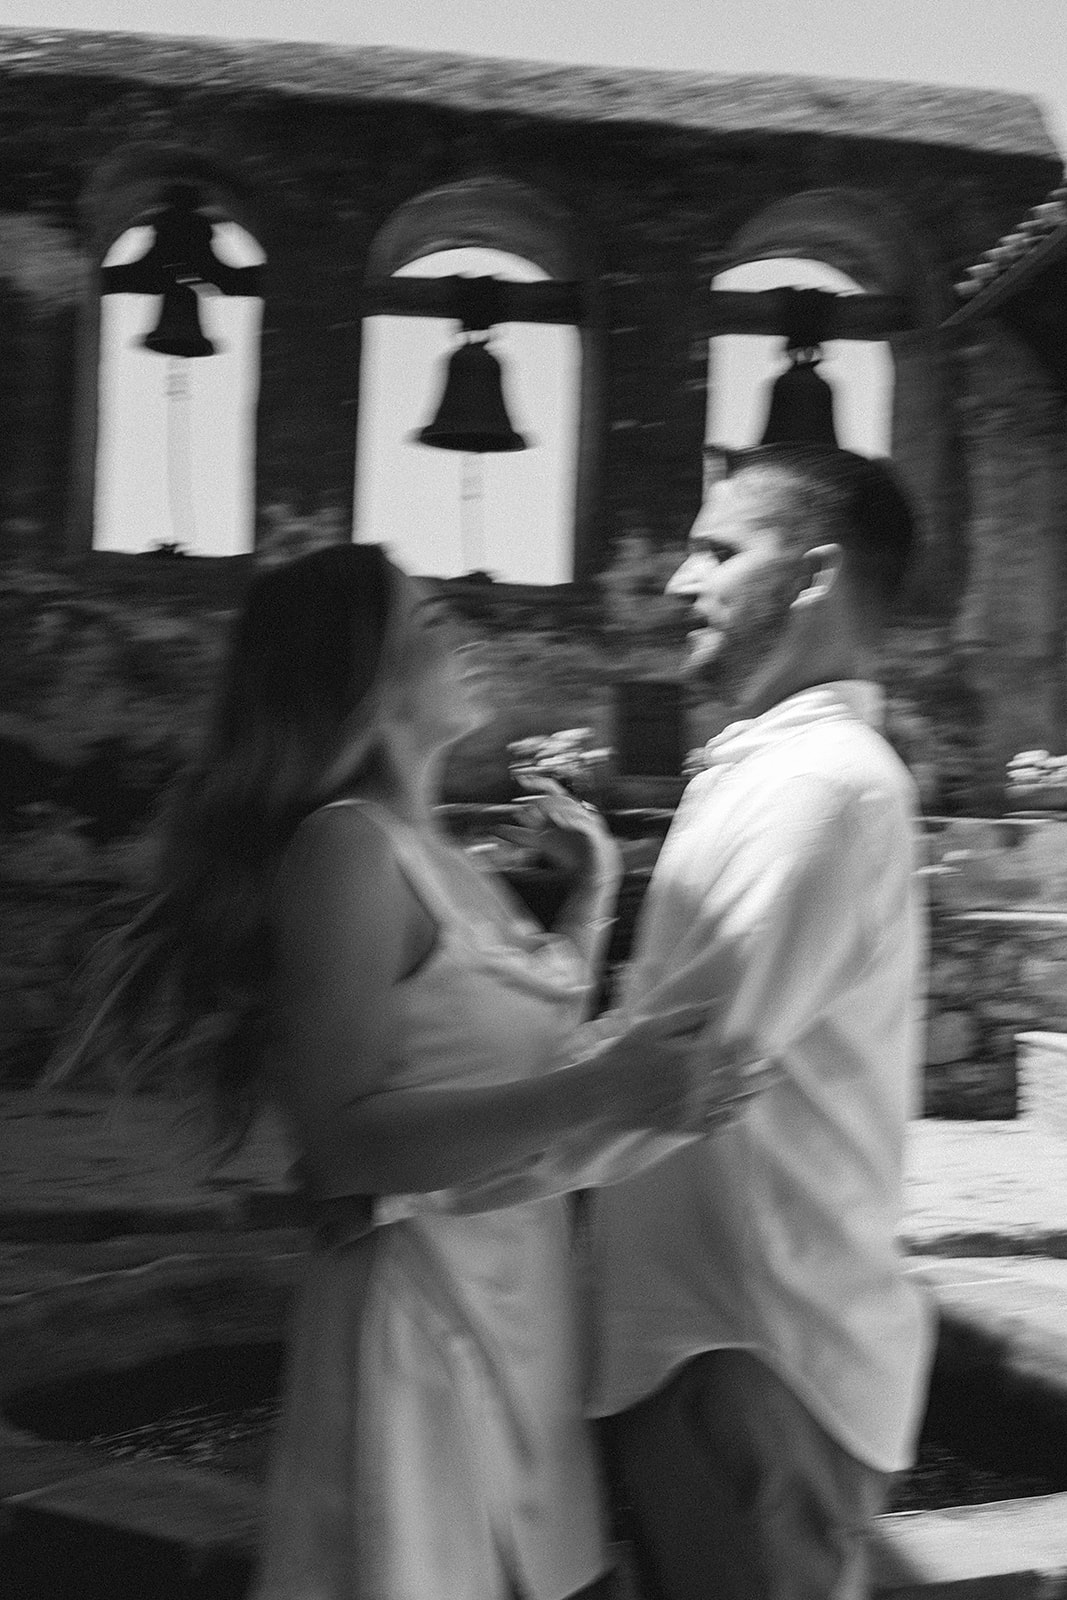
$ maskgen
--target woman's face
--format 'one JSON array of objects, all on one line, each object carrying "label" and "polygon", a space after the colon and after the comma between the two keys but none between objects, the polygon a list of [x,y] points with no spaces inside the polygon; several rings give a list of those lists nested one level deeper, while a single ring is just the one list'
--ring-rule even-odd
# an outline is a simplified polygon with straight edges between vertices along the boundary
[{"label": "woman's face", "polygon": [[427,750],[453,743],[487,722],[492,715],[485,691],[485,669],[479,665],[479,640],[432,585],[403,574],[400,579],[399,617],[400,664],[403,710],[418,749]]}]

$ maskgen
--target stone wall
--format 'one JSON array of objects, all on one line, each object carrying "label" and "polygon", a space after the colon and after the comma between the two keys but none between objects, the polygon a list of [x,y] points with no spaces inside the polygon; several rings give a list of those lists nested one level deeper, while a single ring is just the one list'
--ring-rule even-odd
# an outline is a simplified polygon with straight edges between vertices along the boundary
[{"label": "stone wall", "polygon": [[1017,1111],[1016,1035],[1029,1030],[1067,1031],[1067,913],[980,911],[952,914],[935,907],[931,920],[932,947],[928,987],[928,1016],[923,1110],[926,1115],[971,1118],[1013,1117]]},{"label": "stone wall", "polygon": [[931,957],[929,970],[925,1103],[927,1114],[959,1116],[1011,1116],[1016,1106],[1016,1034],[1030,1029],[1067,1031],[1067,817],[1023,815],[995,820],[937,818],[927,823],[927,847],[931,864],[924,875],[931,890]]}]

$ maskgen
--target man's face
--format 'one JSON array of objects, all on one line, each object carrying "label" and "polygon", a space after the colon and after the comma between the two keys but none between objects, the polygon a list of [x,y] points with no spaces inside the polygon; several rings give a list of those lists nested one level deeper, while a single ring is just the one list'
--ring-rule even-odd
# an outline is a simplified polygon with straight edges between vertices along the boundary
[{"label": "man's face", "polygon": [[688,556],[667,584],[667,592],[691,602],[694,627],[689,636],[688,674],[710,697],[732,705],[743,705],[748,687],[767,664],[782,639],[799,584],[800,568],[796,555],[787,550],[768,512],[774,499],[755,474],[743,474],[714,483],[690,534]]}]

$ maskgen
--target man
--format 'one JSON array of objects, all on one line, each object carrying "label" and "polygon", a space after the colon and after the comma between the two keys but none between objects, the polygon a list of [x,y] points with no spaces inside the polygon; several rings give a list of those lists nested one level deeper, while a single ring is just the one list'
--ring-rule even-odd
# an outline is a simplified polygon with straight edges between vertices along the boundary
[{"label": "man", "polygon": [[883,1504],[890,1473],[909,1465],[924,1398],[932,1323],[917,1290],[908,1283],[894,1241],[901,1210],[902,1148],[917,1067],[917,1001],[925,943],[913,872],[914,788],[906,770],[876,729],[881,695],[872,680],[880,631],[906,575],[911,521],[884,468],[826,447],[770,445],[739,453],[710,492],[692,530],[689,555],[667,588],[692,604],[689,672],[695,684],[742,716],[707,746],[707,768],[688,788],[659,858],[639,925],[625,999],[637,1011],[703,995],[712,1005],[712,1056],[747,1051],[778,1070],[727,1126],[592,1198],[591,1239],[597,1358],[591,1413],[610,1419],[606,1433],[648,1600],[851,1600],[864,1592],[864,1530]]}]

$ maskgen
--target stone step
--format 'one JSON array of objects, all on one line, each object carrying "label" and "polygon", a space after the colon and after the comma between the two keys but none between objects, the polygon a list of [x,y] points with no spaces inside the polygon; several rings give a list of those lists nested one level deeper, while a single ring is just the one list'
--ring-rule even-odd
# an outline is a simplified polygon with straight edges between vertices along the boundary
[{"label": "stone step", "polygon": [[[70,1446],[44,1444],[13,1436],[5,1441],[0,1492],[0,1567],[5,1577],[4,1592],[25,1600],[110,1600],[136,1595],[138,1600],[243,1600],[251,1578],[260,1496],[254,1487],[213,1472],[150,1462],[88,1465],[95,1452]],[[884,1516],[877,1521],[872,1552],[872,1600],[1062,1600],[1067,1594],[1065,1547],[1067,1494],[990,1505]],[[641,1600],[626,1546],[612,1548],[617,1570],[614,1600]]]},{"label": "stone step", "polygon": [[138,1600],[240,1600],[249,1588],[260,1501],[255,1489],[219,1474],[160,1463],[108,1463],[4,1496],[0,1548],[5,1592],[22,1600],[111,1600],[136,1595]]},{"label": "stone step", "polygon": [[137,1234],[170,1234],[244,1226],[238,1202],[227,1198],[214,1202],[175,1204],[146,1202],[117,1206],[88,1205],[76,1208],[47,1206],[5,1207],[0,1211],[0,1240],[47,1243],[86,1243]]},{"label": "stone step", "polygon": [[213,1198],[183,1202],[134,1201],[124,1205],[0,1206],[0,1242],[41,1243],[88,1243],[143,1234],[175,1234],[197,1232],[234,1232],[302,1227],[308,1219],[307,1207],[300,1196],[288,1188],[249,1187]]}]

